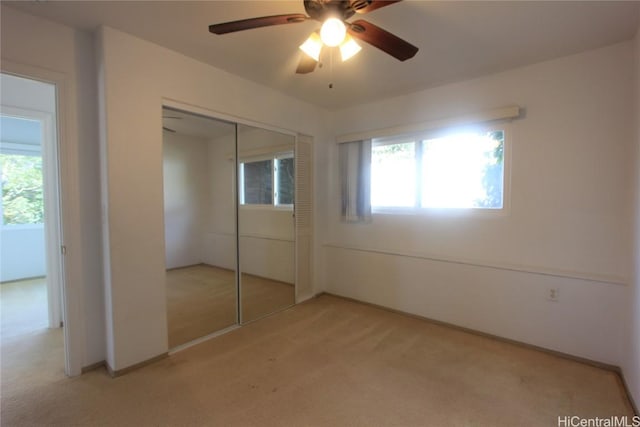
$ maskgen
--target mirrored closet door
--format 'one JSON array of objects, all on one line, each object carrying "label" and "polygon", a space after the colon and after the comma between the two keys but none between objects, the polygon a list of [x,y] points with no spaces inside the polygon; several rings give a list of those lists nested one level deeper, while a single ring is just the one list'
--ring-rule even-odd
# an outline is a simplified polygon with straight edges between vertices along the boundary
[{"label": "mirrored closet door", "polygon": [[237,279],[236,194],[236,166],[235,162],[236,132],[235,124],[163,107],[163,154],[165,230],[167,315],[169,348],[174,348],[238,323]]},{"label": "mirrored closet door", "polygon": [[295,136],[239,124],[237,133],[238,153],[238,236],[239,254],[241,323],[246,323],[293,305],[295,301],[295,263],[294,186],[295,182],[294,163]]},{"label": "mirrored closet door", "polygon": [[295,139],[292,135],[224,121],[165,107],[163,111],[163,156],[167,315],[169,348],[173,349],[231,326],[247,323],[295,304],[295,249],[294,200],[295,188],[294,157]]}]

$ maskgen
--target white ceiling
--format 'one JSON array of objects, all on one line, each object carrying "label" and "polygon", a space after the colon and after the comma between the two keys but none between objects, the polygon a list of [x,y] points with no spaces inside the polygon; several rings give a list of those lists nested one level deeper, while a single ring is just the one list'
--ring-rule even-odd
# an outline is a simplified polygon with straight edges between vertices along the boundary
[{"label": "white ceiling", "polygon": [[237,75],[317,105],[334,109],[404,94],[445,83],[471,78],[599,47],[630,39],[638,29],[640,2],[586,1],[515,1],[507,2],[403,1],[354,18],[366,19],[421,48],[416,56],[405,62],[400,62],[369,45],[364,45],[362,52],[343,64],[335,54],[332,67],[327,54],[324,67],[306,75],[294,74],[300,53],[298,47],[319,24],[315,21],[263,28],[219,36],[208,33],[208,24],[268,15],[291,13],[305,13],[302,0],[266,1],[45,1],[9,3],[12,7],[78,28],[92,30],[103,24],[164,46]]}]

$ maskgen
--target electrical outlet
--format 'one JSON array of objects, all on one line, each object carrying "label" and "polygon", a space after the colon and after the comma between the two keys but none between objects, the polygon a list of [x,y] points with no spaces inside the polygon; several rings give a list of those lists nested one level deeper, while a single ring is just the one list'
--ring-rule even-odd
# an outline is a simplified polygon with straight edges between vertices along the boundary
[{"label": "electrical outlet", "polygon": [[546,296],[546,300],[556,302],[559,300],[559,289],[557,288],[547,288]]}]

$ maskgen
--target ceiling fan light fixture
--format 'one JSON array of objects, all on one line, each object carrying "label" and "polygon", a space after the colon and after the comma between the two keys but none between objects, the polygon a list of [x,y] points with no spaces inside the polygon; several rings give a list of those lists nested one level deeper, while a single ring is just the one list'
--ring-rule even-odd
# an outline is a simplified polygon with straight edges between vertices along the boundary
[{"label": "ceiling fan light fixture", "polygon": [[348,34],[345,38],[344,42],[340,45],[340,49],[342,61],[346,61],[358,53],[362,49],[360,45]]},{"label": "ceiling fan light fixture", "polygon": [[340,19],[332,17],[327,19],[323,24],[320,31],[320,35],[322,42],[326,45],[330,47],[334,47],[340,45],[344,41],[346,34],[346,28],[344,24]]},{"label": "ceiling fan light fixture", "polygon": [[322,47],[322,41],[320,36],[317,32],[313,32],[309,37],[299,48],[306,54],[318,62],[320,58],[320,54]]}]

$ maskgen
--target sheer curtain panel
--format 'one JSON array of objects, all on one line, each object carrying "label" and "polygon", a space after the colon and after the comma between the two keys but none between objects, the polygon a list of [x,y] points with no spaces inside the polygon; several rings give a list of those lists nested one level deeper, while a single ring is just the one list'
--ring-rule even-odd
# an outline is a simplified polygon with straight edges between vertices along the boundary
[{"label": "sheer curtain panel", "polygon": [[340,177],[341,181],[341,213],[343,221],[353,223],[360,223],[369,222],[371,218],[370,186],[371,166],[371,139],[344,143],[339,144],[339,156],[341,173]]}]

